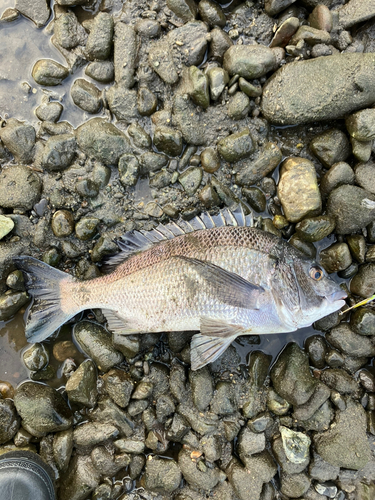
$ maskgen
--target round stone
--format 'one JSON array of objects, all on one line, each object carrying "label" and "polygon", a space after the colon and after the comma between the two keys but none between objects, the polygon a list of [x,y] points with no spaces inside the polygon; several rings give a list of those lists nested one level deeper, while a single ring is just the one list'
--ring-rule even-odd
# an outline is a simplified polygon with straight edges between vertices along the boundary
[{"label": "round stone", "polygon": [[27,349],[23,354],[23,360],[27,368],[32,371],[37,371],[42,369],[48,364],[49,360],[49,356],[47,351],[43,344],[37,343]]},{"label": "round stone", "polygon": [[56,237],[64,237],[68,236],[72,234],[74,230],[74,218],[72,213],[66,210],[58,210],[53,216],[51,224],[53,232]]}]

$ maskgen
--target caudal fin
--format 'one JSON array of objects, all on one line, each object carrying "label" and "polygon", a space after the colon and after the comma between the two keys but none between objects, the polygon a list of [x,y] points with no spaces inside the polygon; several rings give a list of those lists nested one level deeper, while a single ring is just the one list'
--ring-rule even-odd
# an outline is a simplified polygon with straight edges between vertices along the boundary
[{"label": "caudal fin", "polygon": [[66,281],[73,280],[71,276],[48,265],[43,262],[28,256],[21,256],[13,259],[17,268],[23,271],[27,291],[33,297],[33,301],[29,310],[26,325],[26,337],[29,342],[39,342],[44,340],[54,333],[59,327],[75,315],[79,311],[75,311],[70,314],[63,312],[61,308],[60,285],[62,280]]}]

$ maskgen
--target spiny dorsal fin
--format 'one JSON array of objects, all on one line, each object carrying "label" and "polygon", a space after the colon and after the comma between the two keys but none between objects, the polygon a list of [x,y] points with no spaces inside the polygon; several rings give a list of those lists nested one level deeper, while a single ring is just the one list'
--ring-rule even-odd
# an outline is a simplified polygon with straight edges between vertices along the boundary
[{"label": "spiny dorsal fin", "polygon": [[211,215],[206,212],[188,221],[180,219],[176,222],[170,222],[166,224],[159,224],[156,228],[149,231],[142,231],[133,230],[126,233],[118,240],[116,241],[121,251],[117,254],[108,258],[105,263],[102,269],[105,272],[111,272],[129,257],[134,254],[148,249],[154,244],[196,231],[215,228],[216,227],[234,226],[253,227],[253,219],[252,214],[246,215],[241,204],[236,209],[232,211],[226,208],[220,210],[219,215]]}]

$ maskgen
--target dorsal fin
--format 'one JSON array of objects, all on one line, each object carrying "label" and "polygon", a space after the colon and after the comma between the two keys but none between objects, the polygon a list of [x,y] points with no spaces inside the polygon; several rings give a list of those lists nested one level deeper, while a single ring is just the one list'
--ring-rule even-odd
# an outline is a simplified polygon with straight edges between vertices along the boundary
[{"label": "dorsal fin", "polygon": [[188,221],[180,219],[176,222],[170,222],[166,224],[159,224],[156,228],[149,231],[140,230],[142,231],[133,230],[126,233],[116,242],[121,251],[117,254],[108,258],[105,262],[102,271],[106,272],[111,272],[129,257],[134,254],[148,249],[155,244],[163,241],[170,240],[176,237],[196,231],[215,228],[215,227],[234,226],[253,227],[253,219],[252,214],[246,215],[241,204],[235,210],[223,209],[216,215],[211,215],[206,212]]}]

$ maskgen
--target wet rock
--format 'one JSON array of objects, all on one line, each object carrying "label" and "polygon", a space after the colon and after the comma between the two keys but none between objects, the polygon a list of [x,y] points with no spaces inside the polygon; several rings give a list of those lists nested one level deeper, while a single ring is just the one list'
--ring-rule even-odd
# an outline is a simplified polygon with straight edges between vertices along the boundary
[{"label": "wet rock", "polygon": [[355,177],[357,184],[371,193],[375,195],[375,176],[374,178],[375,170],[375,163],[363,163],[356,166],[355,171]]},{"label": "wet rock", "polygon": [[103,376],[104,385],[104,389],[113,400],[116,404],[123,408],[127,406],[134,388],[134,383],[131,378],[130,375],[122,370],[116,369],[112,369]]},{"label": "wet rock", "polygon": [[234,413],[238,407],[238,398],[236,393],[233,389],[233,386],[231,382],[221,381],[216,386],[216,390],[213,398],[211,404],[211,410],[216,414],[222,415],[226,415]]},{"label": "wet rock", "polygon": [[336,227],[335,231],[339,234],[346,234],[355,233],[366,226],[375,219],[375,196],[367,191],[356,186],[344,185],[335,189],[329,196],[327,203],[327,213],[336,220]]},{"label": "wet rock", "polygon": [[13,165],[7,168],[3,168],[0,174],[0,206],[4,208],[16,208],[24,210],[30,210],[39,200],[42,187],[42,183],[38,175],[25,165]]},{"label": "wet rock", "polygon": [[122,361],[123,355],[112,346],[111,337],[105,329],[98,324],[87,321],[81,321],[74,326],[74,335],[76,340],[84,352],[94,360],[100,370],[106,371]]},{"label": "wet rock", "polygon": [[182,478],[180,469],[177,463],[173,460],[158,458],[154,458],[151,460],[147,460],[146,463],[144,479],[144,485],[147,491],[148,490],[166,495],[170,494],[178,488]]},{"label": "wet rock", "polygon": [[134,186],[137,182],[140,174],[139,167],[139,163],[137,159],[134,155],[129,154],[125,154],[120,157],[118,165],[118,168],[120,176],[120,181],[124,187],[129,186]]},{"label": "wet rock", "polygon": [[364,3],[359,0],[352,0],[338,10],[339,15],[339,22],[342,27],[347,28],[352,26],[356,24],[367,20],[375,16],[375,9],[372,3]]},{"label": "wet rock", "polygon": [[215,190],[211,185],[207,185],[198,193],[198,197],[202,204],[208,209],[220,205],[220,199]]},{"label": "wet rock", "polygon": [[351,292],[364,298],[368,298],[375,293],[375,263],[369,263],[363,265],[359,267],[359,270],[352,280],[350,284],[350,290]]},{"label": "wet rock", "polygon": [[353,332],[347,323],[342,323],[331,330],[326,336],[326,338],[330,344],[338,349],[342,352],[351,356],[358,357],[366,356],[371,357],[375,355],[375,347],[369,338]]},{"label": "wet rock", "polygon": [[295,0],[266,0],[265,3],[265,10],[268,15],[273,17],[277,15],[277,14],[285,9],[295,2]]},{"label": "wet rock", "polygon": [[121,88],[131,88],[134,84],[134,75],[138,45],[138,38],[134,28],[130,25],[121,22],[117,22],[115,27],[114,36],[114,62],[115,80],[117,84],[121,84]]},{"label": "wet rock", "polygon": [[131,460],[130,456],[126,454],[115,455],[107,450],[105,446],[97,446],[91,453],[91,458],[95,468],[99,471],[104,475],[109,476],[113,476],[122,469],[128,466]]},{"label": "wet rock", "polygon": [[262,45],[254,44],[252,45],[235,45],[229,48],[224,54],[223,65],[224,69],[231,75],[238,75],[246,79],[250,80],[262,77],[263,75],[276,68],[276,59],[273,51],[269,48]]},{"label": "wet rock", "polygon": [[265,449],[266,443],[265,434],[252,432],[248,427],[244,427],[240,432],[238,439],[237,448],[239,456],[242,462],[245,463],[248,458],[253,455],[261,452]]},{"label": "wet rock", "polygon": [[298,222],[306,216],[318,215],[321,211],[322,203],[315,170],[313,163],[306,159],[297,157],[293,158],[289,158],[283,162],[280,172],[280,179],[278,187],[278,196],[281,202],[286,219],[291,222]]},{"label": "wet rock", "polygon": [[189,95],[193,102],[198,106],[201,106],[204,110],[209,106],[210,102],[209,89],[209,85],[208,76],[195,66],[190,66],[187,71],[187,79],[189,87]]},{"label": "wet rock", "polygon": [[190,101],[187,95],[177,95],[174,100],[173,109],[173,120],[177,127],[181,132],[186,143],[193,145],[203,145],[206,141],[206,133],[203,120],[195,105]]},{"label": "wet rock", "polygon": [[76,132],[77,142],[80,148],[85,154],[98,160],[106,165],[116,164],[121,155],[130,152],[130,143],[126,136],[116,127],[112,124],[100,118],[94,118],[79,126]]},{"label": "wet rock", "polygon": [[78,350],[72,341],[60,341],[55,343],[53,347],[53,355],[56,360],[62,362],[66,360],[68,358],[76,358],[80,355]]},{"label": "wet rock", "polygon": [[102,102],[99,89],[93,84],[83,78],[79,78],[74,81],[70,91],[73,102],[79,107],[85,111],[89,113],[94,114],[98,112],[101,108]]},{"label": "wet rock", "polygon": [[168,162],[168,157],[165,155],[152,152],[148,152],[143,154],[139,157],[140,169],[142,174],[145,175],[151,172],[157,171],[166,166]]},{"label": "wet rock", "polygon": [[68,236],[74,232],[74,220],[73,215],[70,211],[64,210],[59,210],[54,213],[52,219],[51,226],[54,234],[58,237],[64,237]]},{"label": "wet rock", "polygon": [[210,33],[211,39],[209,49],[208,57],[216,60],[222,62],[224,54],[229,48],[229,47],[233,46],[233,42],[226,32],[218,28],[214,28]]},{"label": "wet rock", "polygon": [[90,456],[82,455],[75,455],[70,462],[68,470],[66,474],[64,474],[60,485],[60,500],[84,500],[96,489],[100,481],[100,472],[97,471],[92,462]]},{"label": "wet rock", "polygon": [[305,340],[305,350],[309,353],[310,364],[316,368],[321,369],[325,368],[325,358],[327,351],[327,344],[324,338],[320,335],[315,335]]},{"label": "wet rock", "polygon": [[192,429],[202,435],[208,434],[214,432],[217,427],[217,416],[216,418],[209,416],[207,416],[201,412],[198,411],[195,407],[190,404],[182,401],[178,408],[178,413],[188,422]]},{"label": "wet rock", "polygon": [[196,192],[200,185],[202,180],[203,174],[202,169],[198,167],[190,167],[184,172],[180,175],[178,180],[188,195],[191,196]]},{"label": "wet rock", "polygon": [[300,348],[297,344],[291,343],[282,351],[277,361],[271,371],[271,379],[275,389],[280,396],[284,398],[290,403],[294,405],[300,405],[306,402],[311,396],[315,389],[317,380],[312,377],[309,369],[308,358],[306,354]]},{"label": "wet rock", "polygon": [[101,423],[114,425],[120,431],[120,435],[128,437],[133,434],[133,429],[134,425],[129,416],[123,411],[109,398],[103,398],[98,401],[98,407],[93,410],[90,415],[90,420]]},{"label": "wet rock", "polygon": [[114,66],[112,61],[94,61],[87,65],[85,69],[85,74],[88,76],[101,83],[111,83],[114,79]]},{"label": "wet rock", "polygon": [[213,173],[219,169],[220,167],[220,159],[218,154],[216,150],[212,148],[207,148],[202,151],[202,152],[200,156],[201,163],[203,170],[209,173]]},{"label": "wet rock", "polygon": [[128,132],[134,143],[137,147],[145,149],[149,149],[150,148],[152,143],[150,135],[145,131],[143,127],[140,126],[138,122],[134,122],[128,127]]},{"label": "wet rock", "polygon": [[353,331],[361,335],[375,335],[375,311],[364,307],[360,307],[353,311],[350,320],[350,325]]},{"label": "wet rock", "polygon": [[[187,483],[193,487],[204,489],[206,491],[210,490],[215,487],[224,475],[222,471],[215,466],[211,467],[207,467],[203,462],[198,462],[191,457],[191,451],[183,449],[179,452],[178,459],[178,465]],[[199,464],[203,465],[199,469]]]},{"label": "wet rock", "polygon": [[170,10],[185,22],[194,20],[197,14],[197,8],[196,4],[194,0],[167,0],[167,5]]},{"label": "wet rock", "polygon": [[161,27],[159,22],[157,20],[149,19],[141,19],[136,22],[135,28],[136,32],[142,37],[147,38],[155,38],[159,36],[161,31]]},{"label": "wet rock", "polygon": [[320,182],[320,186],[322,197],[327,198],[331,191],[340,186],[346,184],[354,184],[355,176],[351,166],[344,162],[340,162],[333,165],[330,169],[322,178]]},{"label": "wet rock", "polygon": [[[283,472],[289,474],[297,474],[305,470],[309,463],[309,455],[307,454],[304,459],[296,462],[291,461],[286,454],[283,441],[281,437],[277,437],[272,444],[272,448],[273,454],[277,462],[280,466]],[[292,452],[293,448],[286,448]],[[287,443],[289,444],[293,445],[293,443]],[[297,434],[302,434],[301,432]]]},{"label": "wet rock", "polygon": [[7,121],[6,126],[0,129],[0,137],[3,143],[6,147],[13,155],[16,161],[22,163],[31,163],[34,155],[34,148],[36,140],[36,136],[34,127],[13,118],[12,118]]},{"label": "wet rock", "polygon": [[49,59],[39,59],[35,64],[32,70],[32,75],[36,83],[40,85],[52,86],[56,86],[60,84],[69,74],[69,70],[65,67],[53,60]]},{"label": "wet rock", "polygon": [[253,188],[242,188],[242,194],[247,202],[253,210],[257,212],[261,212],[265,211],[266,207],[266,198],[263,192],[258,188],[253,187]]},{"label": "wet rock", "polygon": [[75,233],[77,238],[83,241],[89,240],[93,238],[97,233],[97,228],[100,221],[94,217],[83,217],[75,226]]},{"label": "wet rock", "polygon": [[281,483],[280,490],[283,494],[289,498],[300,498],[306,493],[310,486],[310,480],[306,473],[294,474],[287,474],[283,472],[281,474]]},{"label": "wet rock", "polygon": [[226,24],[226,18],[224,12],[221,7],[211,0],[201,0],[198,5],[198,9],[201,19],[206,23],[212,28],[218,26],[223,28]]},{"label": "wet rock", "polygon": [[142,441],[138,439],[121,439],[114,442],[115,447],[121,452],[139,454],[139,453],[143,453],[145,448],[145,443]]},{"label": "wet rock", "polygon": [[50,121],[54,122],[58,121],[60,117],[63,110],[63,106],[58,102],[52,101],[54,102],[49,102],[43,103],[35,109],[35,113],[39,120],[46,121]]},{"label": "wet rock", "polygon": [[[90,32],[86,44],[85,51],[89,60],[107,60],[111,52],[114,26],[112,15],[105,12],[98,12],[95,16],[91,25],[90,26]],[[117,36],[117,27],[116,29],[116,38]]]},{"label": "wet rock", "polygon": [[248,115],[250,108],[250,100],[246,94],[242,92],[237,92],[230,100],[228,104],[228,116],[234,120],[240,120],[244,118]]},{"label": "wet rock", "polygon": [[237,184],[246,186],[254,184],[259,181],[274,170],[282,159],[282,154],[280,148],[274,143],[268,141],[260,152],[258,158],[252,161],[244,162],[243,167],[236,175],[235,180]]},{"label": "wet rock", "polygon": [[97,397],[97,379],[96,368],[92,360],[85,360],[80,365],[76,371],[71,375],[66,384],[66,391],[71,402],[78,403],[91,408],[95,406]]},{"label": "wet rock", "polygon": [[352,263],[352,259],[348,245],[345,243],[336,243],[325,249],[320,252],[320,263],[328,273],[331,273],[341,271],[345,269]]},{"label": "wet rock", "polygon": [[366,162],[369,160],[371,156],[372,142],[371,140],[364,142],[357,141],[357,140],[352,137],[350,139],[352,147],[352,150],[353,154],[358,161],[362,162]]},{"label": "wet rock", "polygon": [[66,472],[69,464],[73,449],[73,429],[68,429],[66,430],[55,433],[53,440],[53,456],[57,466],[60,472]]},{"label": "wet rock", "polygon": [[276,393],[273,389],[269,388],[267,398],[267,408],[275,414],[280,416],[285,415],[289,411],[291,406],[290,403]]},{"label": "wet rock", "polygon": [[4,238],[5,236],[11,232],[14,227],[14,223],[12,219],[8,217],[1,215],[0,216],[0,240]]},{"label": "wet rock", "polygon": [[210,403],[212,399],[213,395],[213,383],[211,375],[207,366],[201,369],[194,372],[190,370],[189,377],[190,383],[191,385],[193,402],[199,411],[205,411]]},{"label": "wet rock", "polygon": [[0,399],[0,444],[6,443],[12,439],[18,431],[20,424],[20,420],[17,414],[13,401],[10,399]]},{"label": "wet rock", "polygon": [[19,13],[30,19],[35,23],[38,28],[40,28],[46,25],[51,13],[50,5],[44,0],[36,0],[31,2],[28,0],[16,0],[15,7]]},{"label": "wet rock", "polygon": [[333,369],[328,369],[323,372],[321,377],[321,381],[329,387],[333,389],[342,394],[352,394],[358,389],[358,385],[354,379],[345,371],[339,368],[331,368]]},{"label": "wet rock", "polygon": [[318,454],[314,452],[313,454],[313,458],[310,464],[309,469],[309,473],[312,478],[322,482],[330,481],[331,480],[335,480],[340,472],[339,467],[331,465],[322,459]]},{"label": "wet rock", "polygon": [[375,137],[375,110],[370,108],[371,109],[365,109],[357,112],[348,117],[345,122],[348,131],[351,136],[358,141],[365,142],[371,140]]},{"label": "wet rock", "polygon": [[182,136],[180,131],[169,127],[164,126],[160,126],[155,129],[153,139],[155,147],[160,151],[170,156],[178,156],[181,154],[183,145],[182,140]]},{"label": "wet rock", "polygon": [[321,240],[330,234],[331,234],[335,227],[335,223],[331,217],[322,215],[324,216],[313,217],[305,219],[296,225],[296,232],[299,237],[306,241],[311,242],[317,241]]},{"label": "wet rock", "polygon": [[223,69],[219,67],[215,67],[208,70],[207,74],[209,85],[210,95],[211,99],[215,101],[218,100],[229,80],[229,76],[227,72]]},{"label": "wet rock", "polygon": [[137,98],[137,94],[136,90],[131,90],[127,89],[124,85],[114,85],[107,91],[106,95],[109,107],[111,111],[116,117],[119,120],[123,120],[127,123],[130,123],[134,118],[139,118],[138,109]]},{"label": "wet rock", "polygon": [[37,343],[27,349],[23,354],[23,360],[27,368],[32,371],[37,371],[42,369],[48,364],[49,360],[48,352],[47,351],[43,344]]},{"label": "wet rock", "polygon": [[170,31],[167,36],[169,45],[170,45],[173,59],[176,67],[181,67],[183,63],[187,67],[192,66],[198,66],[203,62],[207,47],[207,40],[208,28],[206,24],[201,21],[193,21]]},{"label": "wet rock", "polygon": [[21,417],[23,427],[34,436],[40,437],[50,432],[65,430],[72,426],[73,420],[71,411],[61,394],[52,388],[38,383],[30,382],[25,382],[18,387],[14,398],[14,402],[18,413]]},{"label": "wet rock", "polygon": [[327,431],[314,437],[314,442],[317,452],[325,461],[334,466],[357,470],[363,468],[371,458],[371,454],[369,445],[366,434],[366,415],[361,405],[348,398],[346,410],[337,412],[334,425]]},{"label": "wet rock", "polygon": [[41,166],[46,169],[52,171],[61,170],[66,168],[71,165],[75,156],[77,147],[75,136],[72,134],[63,134],[61,135],[56,135],[51,137],[46,141],[41,158]]},{"label": "wet rock", "polygon": [[179,76],[176,69],[173,59],[172,54],[170,47],[168,43],[164,38],[155,43],[150,47],[148,61],[151,67],[160,77],[165,83],[170,84],[174,84],[179,80]]},{"label": "wet rock", "polygon": [[305,434],[300,432],[296,432],[283,426],[280,426],[280,430],[282,441],[284,451],[286,456],[289,461],[295,464],[303,464],[309,460],[309,449],[311,442],[310,438]]},{"label": "wet rock", "polygon": [[260,85],[255,85],[249,82],[242,77],[240,77],[238,81],[241,91],[245,93],[248,97],[254,97],[252,98],[260,97],[262,93],[262,89]]},{"label": "wet rock", "polygon": [[331,43],[331,37],[329,33],[325,30],[321,30],[308,26],[302,25],[304,26],[300,26],[296,33],[293,36],[290,41],[290,45],[296,45],[302,41],[306,42],[308,45],[313,46],[319,44],[327,44],[327,45]]},{"label": "wet rock", "polygon": [[83,27],[79,23],[77,18],[73,12],[66,12],[58,17],[54,22],[54,38],[59,46],[65,49],[69,50],[75,48],[78,44],[84,45],[87,38],[87,34]]},{"label": "wet rock", "polygon": [[246,128],[239,132],[230,135],[223,139],[219,140],[218,145],[217,143],[218,150],[223,159],[229,162],[235,162],[247,157],[254,151],[255,146],[249,130]]},{"label": "wet rock", "polygon": [[[369,69],[374,63],[374,54],[346,53],[311,60],[294,62],[286,65],[279,69],[268,81],[263,89],[262,108],[263,116],[272,123],[283,125],[289,124],[293,125],[322,120],[329,120],[342,117],[351,112],[372,104],[375,99],[375,84],[370,78]],[[353,96],[352,87],[347,85],[348,81],[363,82],[363,91]],[[343,77],[332,82],[332,74],[339,74]]]},{"label": "wet rock", "polygon": [[76,447],[91,447],[117,437],[119,433],[118,429],[113,425],[90,422],[78,426],[74,429],[73,436],[73,440]]},{"label": "wet rock", "polygon": [[158,101],[156,95],[150,90],[146,87],[141,87],[138,89],[137,100],[138,111],[141,116],[149,116],[153,114],[157,109]]},{"label": "wet rock", "polygon": [[330,32],[332,28],[333,23],[332,18],[333,17],[331,12],[327,6],[323,4],[318,4],[313,10],[308,19],[310,26],[319,30],[324,30]]},{"label": "wet rock", "polygon": [[349,141],[346,135],[341,131],[337,129],[331,129],[318,136],[314,137],[310,144],[310,148],[315,156],[328,168],[329,168],[336,163],[346,160],[351,152]]},{"label": "wet rock", "polygon": [[236,494],[240,500],[247,500],[250,498],[253,500],[260,500],[263,484],[269,482],[277,472],[276,465],[267,450],[257,455],[250,457],[246,460],[245,467],[242,467],[236,459],[233,458],[226,471],[229,481],[233,488]]}]

